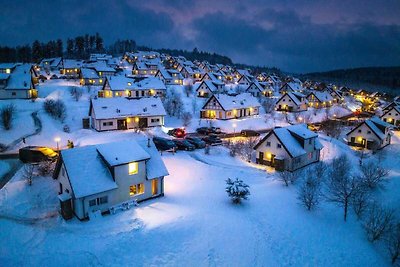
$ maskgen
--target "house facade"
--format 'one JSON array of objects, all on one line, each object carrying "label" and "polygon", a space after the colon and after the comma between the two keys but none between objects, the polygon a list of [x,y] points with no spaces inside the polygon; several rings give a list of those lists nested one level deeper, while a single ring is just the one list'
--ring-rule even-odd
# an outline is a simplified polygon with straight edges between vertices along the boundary
[{"label": "house facade", "polygon": [[391,134],[390,130],[392,125],[387,123],[376,117],[374,117],[361,123],[349,132],[346,136],[348,145],[351,146],[365,149],[374,150],[383,148],[391,143]]},{"label": "house facade", "polygon": [[216,119],[223,120],[234,119],[253,116],[259,114],[260,105],[257,99],[250,94],[246,93],[243,93],[235,96],[231,96],[224,94],[219,94],[211,96],[206,102],[202,108],[200,112],[200,118],[207,119]]},{"label": "house facade", "polygon": [[320,108],[330,107],[334,104],[335,100],[334,99],[330,93],[326,91],[316,91],[312,92],[307,95],[307,99],[309,107]]},{"label": "house facade", "polygon": [[171,69],[159,69],[155,76],[161,80],[165,85],[183,85],[183,77],[181,73],[179,71]]},{"label": "house facade", "polygon": [[384,113],[381,117],[381,119],[385,122],[389,123],[395,126],[400,126],[400,106],[393,106],[384,112]]},{"label": "house facade", "polygon": [[164,177],[169,174],[153,142],[149,140],[138,141],[130,140],[75,148],[61,151],[53,177],[59,181],[59,197],[62,217],[69,220],[74,215],[81,220],[89,217],[92,212],[109,212],[113,207],[125,204],[127,205],[164,195]]},{"label": "house facade", "polygon": [[26,99],[37,98],[38,94],[37,90],[35,86],[34,79],[32,75],[35,75],[31,64],[21,64],[23,65],[18,65],[11,69],[9,74],[7,70],[5,73],[0,73],[0,99]]},{"label": "house facade", "polygon": [[276,102],[275,107],[276,111],[295,112],[303,111],[307,110],[307,101],[304,95],[299,93],[291,92],[287,92]]},{"label": "house facade", "polygon": [[164,97],[166,93],[166,88],[163,82],[157,78],[153,77],[138,78],[134,78],[122,76],[107,77],[102,88],[98,93],[99,97],[111,98],[112,97],[128,97],[137,98],[155,96]]},{"label": "house facade", "polygon": [[164,118],[166,113],[160,98],[152,97],[145,97],[138,99],[118,97],[116,98],[103,98],[91,99],[89,111],[89,115],[91,118],[91,125],[96,131],[102,131],[136,129],[146,128],[164,125]]},{"label": "house facade", "polygon": [[273,167],[277,170],[282,171],[293,171],[308,165],[320,161],[320,151],[323,147],[318,138],[317,134],[309,130],[305,124],[298,124],[280,128],[276,128],[268,133],[254,148],[256,152],[256,163]]},{"label": "house facade", "polygon": [[205,80],[201,82],[196,90],[198,98],[199,97],[204,98],[208,98],[212,96],[213,94],[222,93],[223,93],[225,87],[224,83],[220,82],[213,81],[209,80]]}]

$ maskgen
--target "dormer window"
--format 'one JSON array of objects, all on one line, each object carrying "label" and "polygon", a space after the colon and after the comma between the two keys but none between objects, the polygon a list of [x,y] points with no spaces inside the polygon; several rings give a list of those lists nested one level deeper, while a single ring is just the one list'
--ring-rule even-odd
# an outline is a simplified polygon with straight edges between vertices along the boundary
[{"label": "dormer window", "polygon": [[138,162],[132,162],[128,164],[128,171],[129,175],[133,175],[138,173]]}]

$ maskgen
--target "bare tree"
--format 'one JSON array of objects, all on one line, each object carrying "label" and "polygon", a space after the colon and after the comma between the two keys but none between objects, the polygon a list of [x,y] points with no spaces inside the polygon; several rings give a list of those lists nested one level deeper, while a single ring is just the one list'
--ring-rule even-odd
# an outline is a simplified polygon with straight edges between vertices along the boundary
[{"label": "bare tree", "polygon": [[242,157],[249,162],[251,161],[252,156],[254,152],[254,149],[253,149],[258,142],[259,142],[259,138],[257,137],[250,137],[243,142],[243,146],[241,152]]},{"label": "bare tree", "polygon": [[357,217],[357,219],[361,219],[368,208],[370,204],[371,199],[371,195],[370,192],[366,186],[360,185],[359,189],[352,195],[351,200],[351,204],[355,213]]},{"label": "bare tree", "polygon": [[283,182],[285,186],[289,186],[290,183],[294,183],[293,182],[295,179],[295,174],[294,172],[284,171],[278,173],[278,179]]},{"label": "bare tree", "polygon": [[327,173],[327,169],[328,167],[326,163],[322,161],[318,162],[313,165],[313,173],[314,171],[316,178],[320,181],[318,182],[323,182],[325,179]]},{"label": "bare tree", "polygon": [[12,123],[16,109],[14,104],[9,104],[3,107],[2,107],[0,111],[1,119],[2,124],[5,130],[10,130],[12,127]]},{"label": "bare tree", "polygon": [[79,101],[79,100],[83,94],[82,90],[79,88],[72,86],[74,87],[70,87],[70,92],[71,96],[76,100],[74,101]]},{"label": "bare tree", "polygon": [[396,225],[392,227],[390,232],[387,234],[386,243],[388,250],[389,253],[391,257],[391,263],[394,264],[397,262],[400,257],[400,223],[397,223]]},{"label": "bare tree", "polygon": [[66,116],[66,107],[63,101],[59,99],[57,100],[50,99],[46,99],[44,103],[43,102],[44,109],[48,114],[54,118],[59,120],[62,122],[65,120]]},{"label": "bare tree", "polygon": [[23,179],[25,179],[29,185],[32,185],[32,181],[34,173],[34,165],[32,164],[25,164],[23,169],[23,173],[22,175]]},{"label": "bare tree", "polygon": [[376,203],[373,203],[368,210],[365,220],[363,222],[363,228],[366,230],[367,238],[370,242],[374,242],[380,239],[385,235],[390,232],[393,226],[394,214],[394,210],[384,208],[380,205]]},{"label": "bare tree", "polygon": [[51,161],[44,161],[39,164],[37,169],[39,174],[39,175],[43,176],[47,176],[53,173],[53,172],[55,168],[55,163]]},{"label": "bare tree", "polygon": [[311,168],[307,174],[306,178],[301,185],[298,192],[298,196],[297,197],[300,202],[300,204],[304,206],[309,211],[315,208],[319,203],[321,195],[321,191],[320,190],[321,186],[319,178],[316,175]]},{"label": "bare tree", "polygon": [[275,109],[275,100],[271,98],[267,98],[262,101],[262,105],[266,113],[273,113]]},{"label": "bare tree", "polygon": [[169,90],[171,91],[168,91],[165,98],[164,99],[164,107],[168,115],[177,117],[178,119],[181,116],[184,104],[183,103],[181,97],[181,95],[174,90]]},{"label": "bare tree", "polygon": [[351,198],[356,191],[359,190],[361,184],[357,178],[357,177],[352,175],[352,167],[350,161],[345,154],[339,157],[334,159],[330,165],[328,178],[326,181],[326,189],[325,197],[327,201],[335,203],[340,206],[344,208],[344,222],[347,218],[348,208]]},{"label": "bare tree", "polygon": [[192,84],[188,84],[184,86],[184,90],[185,92],[187,97],[189,97],[191,93],[192,95],[193,91],[193,86]]},{"label": "bare tree", "polygon": [[323,125],[323,130],[325,134],[335,139],[337,139],[340,135],[342,131],[342,130],[338,121],[334,121],[333,120],[329,121],[326,121]]},{"label": "bare tree", "polygon": [[384,179],[388,176],[389,172],[389,171],[382,167],[377,163],[372,161],[368,161],[363,164],[360,168],[361,172],[361,178],[362,180],[368,188],[373,189],[374,189],[380,186],[383,186]]},{"label": "bare tree", "polygon": [[192,118],[192,114],[189,112],[183,112],[181,116],[182,120],[183,126],[186,127],[189,125],[190,125]]}]

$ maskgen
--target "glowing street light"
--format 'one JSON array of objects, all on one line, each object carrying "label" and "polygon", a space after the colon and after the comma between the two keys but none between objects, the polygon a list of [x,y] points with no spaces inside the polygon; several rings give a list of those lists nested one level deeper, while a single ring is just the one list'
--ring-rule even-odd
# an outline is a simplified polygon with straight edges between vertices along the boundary
[{"label": "glowing street light", "polygon": [[57,151],[59,151],[59,143],[61,140],[61,138],[60,137],[56,137],[54,140],[57,144]]},{"label": "glowing street light", "polygon": [[233,125],[234,135],[235,137],[236,133],[235,135],[236,132],[235,131],[237,126],[236,123],[233,123],[232,127]]}]

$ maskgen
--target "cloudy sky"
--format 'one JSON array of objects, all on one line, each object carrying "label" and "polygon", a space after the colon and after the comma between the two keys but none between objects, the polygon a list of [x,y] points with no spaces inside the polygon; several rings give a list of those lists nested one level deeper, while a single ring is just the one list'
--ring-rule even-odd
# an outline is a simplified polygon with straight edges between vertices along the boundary
[{"label": "cloudy sky", "polygon": [[130,0],[68,0],[46,1],[0,0],[0,45],[13,45],[30,43],[36,39],[47,41],[51,39],[74,37],[81,34],[98,32],[104,37],[106,44],[116,39],[133,39],[139,44],[159,48],[199,49],[224,54],[232,58],[234,62],[278,67],[286,71],[302,73],[306,72],[365,66],[387,66],[400,65],[400,0],[248,0],[244,1],[232,0],[148,0],[142,1]]}]

